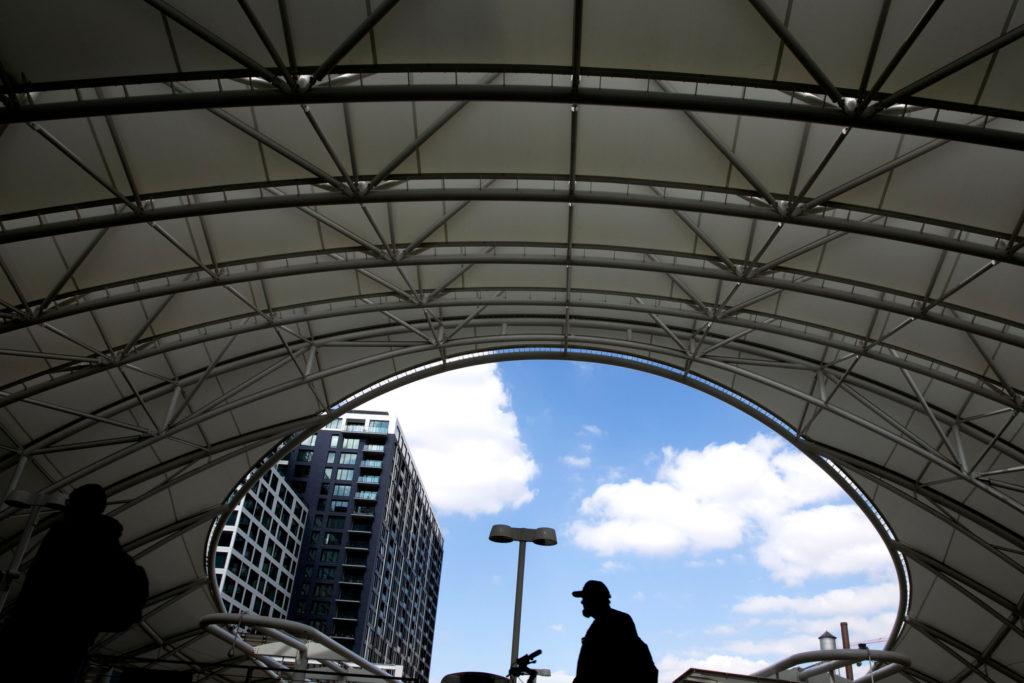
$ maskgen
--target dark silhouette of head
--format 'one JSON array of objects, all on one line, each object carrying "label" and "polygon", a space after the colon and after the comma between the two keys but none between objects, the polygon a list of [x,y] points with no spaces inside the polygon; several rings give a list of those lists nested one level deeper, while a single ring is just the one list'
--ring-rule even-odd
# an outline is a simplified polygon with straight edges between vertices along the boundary
[{"label": "dark silhouette of head", "polygon": [[588,580],[584,585],[582,589],[572,592],[572,596],[581,598],[583,609],[583,615],[587,617],[597,617],[607,613],[610,609],[610,592],[603,582],[595,580]]},{"label": "dark silhouette of head", "polygon": [[101,515],[105,509],[107,502],[107,498],[104,488],[98,484],[86,484],[73,490],[67,499],[66,512],[76,515]]}]

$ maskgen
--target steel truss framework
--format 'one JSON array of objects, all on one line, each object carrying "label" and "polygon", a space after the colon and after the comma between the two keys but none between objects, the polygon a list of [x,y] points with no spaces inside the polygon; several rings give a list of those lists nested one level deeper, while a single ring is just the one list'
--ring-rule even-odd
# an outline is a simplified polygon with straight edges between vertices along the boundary
[{"label": "steel truss framework", "polygon": [[[816,2],[750,0],[619,3],[603,0],[491,2],[389,0],[318,6],[293,1],[222,3],[107,0],[0,5],[0,367],[0,485],[59,492],[85,481],[101,481],[111,491],[131,549],[149,569],[155,591],[142,626],[101,642],[104,652],[204,663],[224,655],[197,625],[217,605],[207,582],[206,538],[237,481],[327,418],[399,383],[467,364],[506,358],[566,358],[611,363],[665,376],[715,395],[779,431],[834,477],[874,521],[903,578],[902,604],[889,646],[912,657],[906,681],[1024,681],[1024,277],[1024,87],[1024,9],[1014,0]],[[25,519],[0,508],[0,533],[9,554]]]}]

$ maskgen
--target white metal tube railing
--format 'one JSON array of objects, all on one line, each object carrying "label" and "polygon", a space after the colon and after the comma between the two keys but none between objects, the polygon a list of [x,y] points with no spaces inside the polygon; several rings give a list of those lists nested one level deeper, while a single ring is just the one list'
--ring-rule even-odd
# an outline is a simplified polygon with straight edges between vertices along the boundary
[{"label": "white metal tube railing", "polygon": [[258,653],[253,647],[219,625],[214,624],[210,624],[205,627],[208,632],[232,644],[232,646],[244,653],[252,659],[260,663],[268,668],[268,673],[277,680],[281,679],[280,675],[276,672],[287,672],[288,668],[284,665],[274,659]]},{"label": "white metal tube railing", "polygon": [[[884,650],[859,649],[850,649],[818,650],[797,653],[753,673],[753,676],[768,677],[799,664],[827,661],[827,666],[836,663],[835,668],[847,662],[858,662],[868,660],[899,664],[905,667],[910,665],[910,658],[903,654]],[[821,668],[820,674],[831,669]]]},{"label": "white metal tube railing", "polygon": [[900,663],[890,663],[865,675],[855,679],[852,683],[873,683],[895,674],[903,670],[906,667]]},{"label": "white metal tube railing", "polygon": [[[247,614],[213,613],[200,618],[199,624],[215,635],[222,638],[225,633],[229,642],[236,642],[238,639],[219,625],[239,625],[250,626],[262,632],[277,631],[297,639],[304,639],[318,644],[337,655],[342,659],[353,662],[366,671],[384,679],[401,681],[400,677],[390,674],[351,650],[341,645],[322,632],[308,625],[283,619]],[[350,675],[356,673],[349,670]],[[223,633],[218,633],[214,628]]]}]

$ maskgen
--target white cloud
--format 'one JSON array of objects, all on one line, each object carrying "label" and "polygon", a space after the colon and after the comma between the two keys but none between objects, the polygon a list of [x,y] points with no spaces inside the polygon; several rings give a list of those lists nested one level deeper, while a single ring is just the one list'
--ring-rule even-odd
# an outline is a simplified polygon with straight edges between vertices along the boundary
[{"label": "white cloud", "polygon": [[750,659],[738,656],[717,654],[707,655],[695,654],[687,656],[678,656],[670,654],[661,658],[657,663],[659,671],[659,681],[669,683],[691,668],[722,672],[741,674],[749,674],[768,665],[769,661],[757,659]]},{"label": "white cloud", "polygon": [[553,624],[549,625],[550,629],[556,632],[562,632],[564,629],[564,625],[559,623],[557,624]]},{"label": "white cloud", "polygon": [[433,506],[440,512],[471,515],[496,513],[507,507],[519,507],[535,497],[529,483],[540,470],[520,437],[517,418],[510,405],[510,399],[495,365],[482,365],[450,371],[400,388],[372,400],[363,406],[368,409],[387,410],[398,418]]},{"label": "white cloud", "polygon": [[700,451],[663,448],[662,463],[653,482],[635,478],[601,485],[580,504],[579,515],[568,530],[575,543],[604,556],[627,552],[662,555],[734,549],[748,541],[758,542],[756,558],[777,579],[794,586],[815,575],[833,576],[867,573],[877,576],[891,576],[892,562],[880,537],[856,505],[829,503],[846,495],[822,470],[780,437],[759,434],[746,443],[710,444]]},{"label": "white cloud", "polygon": [[888,637],[895,621],[895,602],[890,609],[871,615],[851,615],[840,613],[820,616],[779,618],[764,623],[782,634],[774,638],[758,640],[735,640],[725,644],[721,649],[744,656],[769,656],[776,660],[797,652],[819,649],[818,637],[826,630],[840,638],[839,624],[842,620],[848,622],[852,647],[862,642]]},{"label": "white cloud", "polygon": [[772,639],[756,640],[735,640],[725,645],[724,650],[747,656],[760,655],[784,656],[798,651],[817,649],[817,637],[827,630],[838,636],[840,621],[848,621],[852,644],[887,637],[895,621],[899,592],[898,584],[892,581],[835,589],[809,596],[771,595],[756,595],[741,600],[733,609],[738,613],[765,617],[763,623],[780,635]]},{"label": "white cloud", "polygon": [[605,482],[616,482],[622,480],[624,473],[624,468],[619,466],[614,466],[612,467],[608,467],[604,479]]},{"label": "white cloud", "polygon": [[867,573],[877,576],[890,576],[893,569],[892,558],[863,512],[853,504],[841,505],[825,505],[810,509],[787,512],[767,522],[765,540],[757,549],[758,561],[777,579],[789,585],[799,584],[812,575],[835,576],[859,573]]},{"label": "white cloud", "polygon": [[601,554],[631,551],[649,554],[671,554],[683,551],[701,552],[737,547],[756,521],[770,519],[794,507],[835,497],[842,492],[824,473],[779,437],[758,435],[746,443],[711,444],[700,451],[663,449],[663,461],[654,481],[648,482],[638,479],[601,485],[580,506],[581,517],[572,524],[570,531],[576,542]]},{"label": "white cloud", "polygon": [[898,603],[899,589],[895,581],[880,584],[857,586],[835,589],[807,597],[796,597],[784,595],[757,595],[746,598],[734,606],[734,611],[745,614],[777,615],[789,613],[818,616],[836,614],[863,615],[891,609]]},{"label": "white cloud", "polygon": [[605,432],[599,426],[591,424],[587,424],[582,427],[579,435],[583,435],[598,436],[598,437],[603,436]]},{"label": "white cloud", "polygon": [[723,625],[717,625],[710,627],[703,632],[710,635],[734,635],[737,629],[734,626],[722,624]]},{"label": "white cloud", "polygon": [[817,635],[820,635],[821,631],[817,633],[794,633],[789,635],[757,640],[738,640],[732,641],[724,648],[741,656],[770,656],[774,661],[795,653],[818,649]]},{"label": "white cloud", "polygon": [[601,563],[601,569],[606,572],[612,572],[622,569],[626,566],[619,562],[612,560],[607,560]]},{"label": "white cloud", "polygon": [[562,462],[570,467],[580,469],[588,468],[591,464],[591,458],[588,456],[579,456],[567,455],[562,458]]}]

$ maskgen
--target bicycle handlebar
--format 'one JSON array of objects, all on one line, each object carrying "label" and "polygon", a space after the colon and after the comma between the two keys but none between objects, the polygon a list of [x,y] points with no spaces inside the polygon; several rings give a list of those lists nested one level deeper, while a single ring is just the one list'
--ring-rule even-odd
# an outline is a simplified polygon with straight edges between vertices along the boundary
[{"label": "bicycle handlebar", "polygon": [[542,650],[539,649],[531,653],[526,654],[516,659],[509,671],[509,678],[517,677],[521,675],[529,675],[531,681],[535,681],[538,671],[531,669],[528,665],[534,662],[539,655],[542,654]]}]

